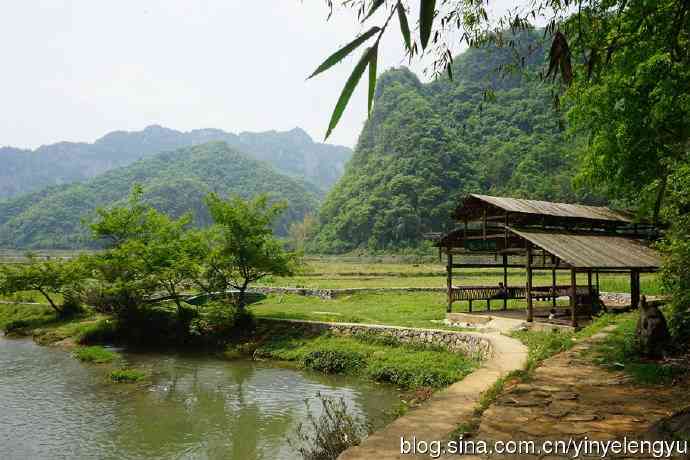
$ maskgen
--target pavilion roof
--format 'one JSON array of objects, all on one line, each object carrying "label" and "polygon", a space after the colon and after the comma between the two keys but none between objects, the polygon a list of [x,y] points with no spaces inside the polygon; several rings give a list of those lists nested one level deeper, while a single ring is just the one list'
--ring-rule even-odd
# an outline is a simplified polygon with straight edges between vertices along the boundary
[{"label": "pavilion roof", "polygon": [[642,240],[616,235],[600,235],[589,233],[581,233],[562,231],[552,231],[540,229],[524,229],[508,228],[511,232],[538,246],[576,268],[621,269],[656,269],[660,266],[661,262],[659,253],[645,244]]},{"label": "pavilion roof", "polygon": [[583,219],[589,220],[614,222],[628,224],[633,222],[632,216],[626,213],[613,210],[607,207],[552,202],[505,197],[499,197],[477,194],[470,194],[456,210],[455,215],[459,217],[466,213],[471,213],[477,201],[485,203],[510,213],[516,213],[530,215]]}]

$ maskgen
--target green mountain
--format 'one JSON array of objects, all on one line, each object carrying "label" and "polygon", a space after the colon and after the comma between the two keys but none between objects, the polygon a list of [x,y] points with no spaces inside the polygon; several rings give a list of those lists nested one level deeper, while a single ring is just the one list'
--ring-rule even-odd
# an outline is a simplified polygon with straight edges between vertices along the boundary
[{"label": "green mountain", "polygon": [[127,197],[134,184],[144,185],[144,200],[159,209],[177,217],[189,211],[194,213],[197,225],[207,225],[210,219],[203,202],[204,195],[212,191],[224,196],[231,194],[249,197],[259,193],[268,193],[277,200],[287,200],[290,205],[277,224],[276,232],[282,235],[286,234],[289,223],[315,211],[320,191],[315,186],[276,172],[270,165],[248,157],[219,141],[159,154],[153,157],[135,162],[128,166],[109,171],[85,182],[52,187],[10,200],[0,201],[0,247],[25,248],[71,248],[93,245],[83,221],[93,218],[95,209],[123,202]]},{"label": "green mountain", "polygon": [[41,147],[35,150],[25,150],[9,147],[0,148],[0,200],[39,190],[45,187],[81,181],[94,177],[107,171],[162,152],[214,141],[222,141],[256,159],[271,163],[279,172],[311,182],[326,191],[344,172],[344,165],[352,153],[350,148],[314,142],[305,131],[299,128],[284,132],[271,131],[256,133],[246,132],[235,134],[215,129],[202,129],[182,132],[158,126],[150,126],[141,131],[132,132],[118,131],[109,133],[93,143],[62,142]]},{"label": "green mountain", "polygon": [[[464,194],[472,192],[561,201],[593,201],[592,197],[578,195],[571,186],[575,166],[571,153],[572,147],[564,137],[560,115],[552,107],[551,86],[535,75],[542,67],[545,52],[539,46],[540,33],[520,37],[518,49],[504,48],[469,49],[454,60],[452,81],[444,78],[424,85],[412,72],[404,68],[390,70],[381,75],[377,87],[374,109],[359,138],[353,157],[347,165],[345,174],[329,193],[320,211],[320,228],[311,248],[316,251],[339,252],[358,248],[381,249],[418,245],[424,232],[445,230],[452,226],[451,212]],[[499,73],[515,63],[515,51],[528,55],[523,72]],[[485,96],[487,87],[493,89],[493,98]]]}]

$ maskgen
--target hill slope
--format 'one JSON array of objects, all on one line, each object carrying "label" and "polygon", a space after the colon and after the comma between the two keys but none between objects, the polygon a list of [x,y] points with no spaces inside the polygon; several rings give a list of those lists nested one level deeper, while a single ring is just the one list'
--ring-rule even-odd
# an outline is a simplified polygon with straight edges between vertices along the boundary
[{"label": "hill slope", "polygon": [[[318,251],[337,252],[359,248],[382,249],[419,244],[423,232],[442,231],[452,225],[450,216],[460,197],[471,191],[552,200],[578,200],[591,201],[590,197],[577,196],[570,185],[575,163],[570,154],[571,148],[564,139],[558,115],[551,106],[550,88],[535,76],[529,77],[542,62],[544,53],[540,48],[529,58],[526,75],[513,74],[502,79],[495,70],[500,64],[514,62],[509,49],[470,49],[456,58],[453,67],[454,80],[443,79],[424,85],[406,68],[388,70],[379,78],[374,109],[360,136],[356,149],[343,177],[329,193],[320,211],[320,229],[311,249]],[[490,103],[482,91],[488,86],[494,88],[495,100]],[[522,39],[522,47],[536,44],[536,34]]]},{"label": "hill slope", "polygon": [[13,197],[49,186],[82,181],[117,167],[125,166],[139,159],[146,158],[161,152],[216,141],[221,141],[257,159],[269,162],[280,172],[309,181],[326,191],[342,175],[345,163],[351,155],[351,150],[346,147],[315,143],[306,132],[298,128],[284,132],[269,131],[258,133],[245,133],[235,134],[213,129],[204,129],[182,132],[157,126],[150,126],[142,131],[134,132],[117,131],[108,134],[91,144],[65,142],[44,146],[32,151],[8,147],[0,148],[0,199]]},{"label": "hill slope", "polygon": [[288,200],[289,207],[276,227],[278,234],[286,234],[288,223],[316,210],[318,191],[316,187],[278,173],[270,166],[240,153],[220,141],[163,153],[148,159],[138,161],[128,166],[112,170],[85,182],[53,187],[13,199],[0,202],[0,247],[25,248],[73,248],[91,244],[86,227],[81,221],[92,217],[95,209],[124,201],[135,183],[144,185],[144,201],[174,216],[179,216],[188,211],[193,211],[198,225],[210,223],[203,199],[207,193],[213,191],[225,196],[232,194],[248,197],[260,193],[270,193],[275,199]]}]

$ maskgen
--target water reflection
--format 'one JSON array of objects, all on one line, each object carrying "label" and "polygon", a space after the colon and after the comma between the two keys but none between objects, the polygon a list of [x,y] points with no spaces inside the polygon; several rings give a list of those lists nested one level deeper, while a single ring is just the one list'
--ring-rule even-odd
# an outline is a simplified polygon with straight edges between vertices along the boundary
[{"label": "water reflection", "polygon": [[397,395],[391,388],[354,380],[300,372],[263,363],[244,361],[227,362],[202,355],[142,353],[124,353],[131,366],[148,370],[152,376],[151,383],[144,386],[108,384],[102,368],[82,365],[62,351],[37,346],[29,341],[0,339],[0,458],[160,458],[229,459],[296,458],[287,440],[306,413],[304,399],[311,398],[313,408],[318,406],[315,396],[317,392],[344,397],[354,412],[366,417],[375,425],[380,426],[388,420],[384,414],[397,400]]}]

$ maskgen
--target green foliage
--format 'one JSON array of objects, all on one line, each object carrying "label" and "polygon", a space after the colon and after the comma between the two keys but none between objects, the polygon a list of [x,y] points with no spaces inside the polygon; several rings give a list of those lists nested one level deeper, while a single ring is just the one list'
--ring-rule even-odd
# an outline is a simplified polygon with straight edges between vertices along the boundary
[{"label": "green foliage", "polygon": [[22,331],[31,327],[31,323],[27,320],[20,319],[14,320],[5,323],[4,328],[4,332],[9,335],[10,334],[17,333]]},{"label": "green foliage", "polygon": [[365,359],[361,353],[353,351],[337,350],[315,350],[306,355],[303,359],[302,363],[306,368],[331,374],[346,373],[353,373],[364,365]]},{"label": "green foliage", "polygon": [[240,309],[234,303],[220,302],[207,302],[200,307],[198,316],[190,323],[190,330],[191,334],[208,339],[216,338],[221,340],[226,339],[231,336],[235,331],[245,331],[251,329],[253,322],[253,316],[251,312],[246,309]]},{"label": "green foliage", "polygon": [[544,360],[556,354],[571,348],[574,344],[572,333],[556,331],[518,331],[510,335],[522,341],[528,347],[528,370],[532,370]]},{"label": "green foliage", "polygon": [[272,201],[286,200],[290,205],[275,223],[275,231],[284,236],[291,222],[303,219],[304,215],[314,212],[320,192],[316,187],[278,173],[269,166],[232,149],[224,143],[210,143],[160,154],[108,172],[85,182],[55,187],[0,203],[0,246],[18,248],[70,248],[97,245],[81,222],[97,219],[96,208],[116,208],[127,204],[125,198],[135,184],[142,184],[142,202],[177,220],[191,211],[195,226],[207,226],[211,220],[204,202],[205,196],[211,191],[221,190],[228,194],[236,194],[246,198],[269,192]]},{"label": "green foliage", "polygon": [[[0,265],[0,294],[6,295],[19,292],[36,291],[41,294],[59,316],[64,317],[74,315],[82,311],[81,304],[78,296],[79,286],[85,276],[84,267],[80,260],[63,261],[51,260],[38,260],[30,255],[28,263],[9,265]],[[62,305],[58,305],[56,295],[63,295],[64,301]]]},{"label": "green foliage", "polygon": [[118,330],[116,321],[109,319],[102,319],[94,323],[91,323],[81,329],[76,338],[77,343],[84,345],[110,343],[114,342],[117,338]]},{"label": "green foliage", "polygon": [[668,363],[650,361],[642,359],[637,341],[636,331],[637,315],[633,314],[627,316],[624,320],[619,322],[618,327],[607,335],[603,341],[595,343],[589,353],[597,363],[615,370],[622,370],[631,376],[636,383],[643,384],[669,384],[678,376],[688,371]]},{"label": "green foliage", "polygon": [[296,440],[291,442],[304,460],[334,460],[343,452],[350,447],[359,445],[369,432],[369,427],[362,421],[357,419],[350,414],[343,399],[330,398],[318,393],[317,397],[321,404],[320,417],[315,416],[306,400],[307,412],[306,424],[302,422],[297,426],[295,436]]},{"label": "green foliage", "polygon": [[118,383],[132,383],[137,382],[142,380],[147,376],[144,372],[136,370],[128,369],[117,369],[110,372],[110,378],[113,382]]},{"label": "green foliage", "polygon": [[673,224],[671,228],[666,234],[660,246],[664,254],[664,269],[661,277],[667,291],[671,296],[671,302],[670,327],[677,344],[687,347],[690,342],[690,240],[690,232],[690,161],[688,163],[677,168],[669,178],[669,189],[668,204],[665,209],[664,217]]},{"label": "green foliage", "polygon": [[100,346],[89,346],[87,347],[79,347],[72,353],[79,361],[98,364],[110,363],[120,358],[118,353],[108,350]]},{"label": "green foliage", "polygon": [[441,388],[461,379],[475,369],[477,363],[465,356],[440,349],[408,344],[389,345],[385,339],[379,342],[366,335],[362,336],[344,337],[326,334],[313,337],[305,336],[301,330],[283,331],[270,330],[268,339],[258,347],[254,354],[275,359],[298,362],[308,368],[329,373],[341,373],[364,376],[375,381],[394,384],[406,389],[412,389],[424,387]]},{"label": "green foliage", "polygon": [[294,253],[288,252],[284,249],[282,243],[275,238],[272,231],[272,224],[285,208],[283,204],[269,204],[267,196],[263,195],[248,201],[235,197],[225,200],[214,194],[209,194],[206,201],[215,225],[205,235],[205,240],[199,250],[199,257],[203,266],[196,279],[199,286],[207,293],[224,292],[234,288],[239,291],[237,305],[241,310],[246,306],[245,291],[249,285],[269,275],[287,276],[292,274],[297,261]]},{"label": "green foliage", "polygon": [[[528,66],[525,74],[500,78],[496,69],[515,59],[509,50],[493,47],[471,49],[459,56],[453,65],[455,77],[452,81],[444,78],[428,84],[421,84],[416,76],[406,69],[392,69],[380,76],[373,111],[361,134],[354,154],[343,177],[328,195],[321,208],[319,233],[307,249],[317,252],[345,252],[360,248],[378,250],[418,245],[424,232],[449,230],[452,226],[451,213],[461,197],[470,192],[480,192],[546,200],[598,202],[596,198],[573,190],[571,183],[575,164],[561,127],[559,115],[551,108],[549,97],[550,86],[536,78],[537,66],[543,62],[543,52],[539,46],[538,33],[523,36],[523,52],[531,45],[536,48],[525,62]],[[495,102],[484,100],[482,87],[487,84],[494,86]]]}]

